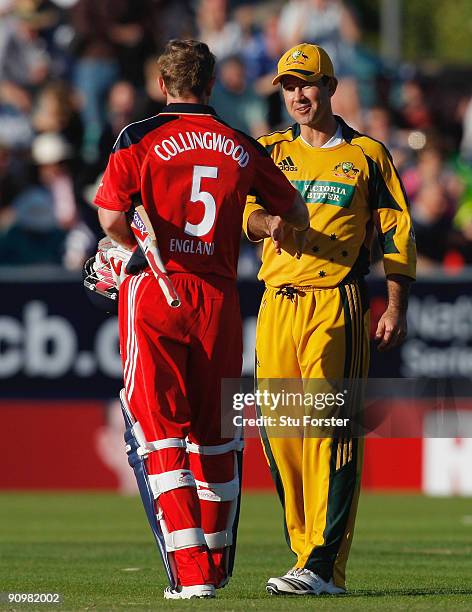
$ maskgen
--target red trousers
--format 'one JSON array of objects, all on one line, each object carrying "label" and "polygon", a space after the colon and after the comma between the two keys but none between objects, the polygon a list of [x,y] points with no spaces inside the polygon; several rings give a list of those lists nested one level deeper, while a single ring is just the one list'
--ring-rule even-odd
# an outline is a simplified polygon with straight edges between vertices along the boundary
[{"label": "red trousers", "polygon": [[[169,307],[154,277],[146,272],[136,276],[127,277],[120,288],[119,309],[120,343],[126,393],[131,412],[142,428],[147,442],[171,439],[186,439],[202,447],[219,445],[229,441],[221,436],[221,378],[239,378],[242,365],[242,341],[241,320],[236,282],[216,277],[201,278],[190,274],[173,274],[172,279],[181,300],[181,307],[174,309]],[[227,528],[231,501],[214,502],[199,498],[195,486],[180,486],[159,494],[156,502],[158,510],[162,512],[167,531],[171,533],[192,528],[202,528],[205,534],[214,534]],[[191,471],[195,479],[207,483],[229,483],[235,476],[234,451],[216,455],[188,453],[184,447],[169,447],[150,453],[146,460],[149,475],[160,475],[182,469]],[[204,544],[180,549],[172,553],[180,585],[187,586],[197,584],[219,584],[224,578],[223,549],[209,550]]]}]

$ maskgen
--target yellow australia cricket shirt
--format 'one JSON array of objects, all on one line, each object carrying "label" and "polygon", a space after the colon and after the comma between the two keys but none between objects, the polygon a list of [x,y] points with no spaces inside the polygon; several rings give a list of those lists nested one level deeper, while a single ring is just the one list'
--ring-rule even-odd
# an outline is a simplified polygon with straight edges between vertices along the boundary
[{"label": "yellow australia cricket shirt", "polygon": [[[283,244],[282,254],[278,256],[269,238],[264,243],[261,268],[258,277],[269,286],[278,287],[289,284],[296,286],[334,287],[351,278],[358,278],[368,273],[374,225],[377,229],[383,253],[385,274],[402,274],[415,279],[416,251],[411,219],[403,186],[387,149],[379,142],[354,130],[338,117],[335,117],[341,126],[342,140],[341,144],[325,148],[314,148],[304,141],[300,134],[300,126],[296,124],[285,130],[262,136],[259,140],[303,197],[309,208],[311,225],[303,253],[299,260],[293,257],[294,247],[290,232]],[[252,212],[260,208],[257,192],[248,197],[244,213],[243,227],[248,236],[247,221]]]}]

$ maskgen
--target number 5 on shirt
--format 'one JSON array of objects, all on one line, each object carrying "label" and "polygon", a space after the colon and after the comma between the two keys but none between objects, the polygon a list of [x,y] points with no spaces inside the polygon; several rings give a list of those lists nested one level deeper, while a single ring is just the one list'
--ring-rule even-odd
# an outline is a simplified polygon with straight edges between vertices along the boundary
[{"label": "number 5 on shirt", "polygon": [[216,203],[214,198],[211,193],[201,190],[201,182],[202,178],[209,178],[216,179],[218,176],[218,168],[213,166],[203,166],[197,165],[193,167],[192,187],[190,201],[194,203],[200,201],[204,204],[205,210],[203,218],[198,224],[194,224],[187,221],[184,230],[186,234],[196,237],[200,237],[204,236],[210,232],[215,222],[216,216]]}]

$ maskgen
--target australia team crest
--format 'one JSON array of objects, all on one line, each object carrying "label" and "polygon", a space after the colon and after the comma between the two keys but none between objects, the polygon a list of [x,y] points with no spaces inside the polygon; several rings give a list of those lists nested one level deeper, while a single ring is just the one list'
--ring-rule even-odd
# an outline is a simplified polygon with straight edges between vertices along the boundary
[{"label": "australia team crest", "polygon": [[333,172],[335,176],[343,178],[347,178],[352,180],[356,178],[360,170],[355,167],[353,162],[344,161],[346,162],[341,162],[334,167]]}]

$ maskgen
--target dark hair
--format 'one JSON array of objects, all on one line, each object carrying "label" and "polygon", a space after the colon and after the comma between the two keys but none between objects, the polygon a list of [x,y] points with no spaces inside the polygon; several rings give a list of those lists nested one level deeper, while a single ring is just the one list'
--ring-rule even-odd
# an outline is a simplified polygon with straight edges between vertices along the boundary
[{"label": "dark hair", "polygon": [[215,57],[204,42],[193,40],[183,40],[173,39],[168,42],[164,51],[158,60],[158,66],[168,92],[173,96],[180,96],[191,93],[199,97],[207,90],[208,86],[214,75]]}]

